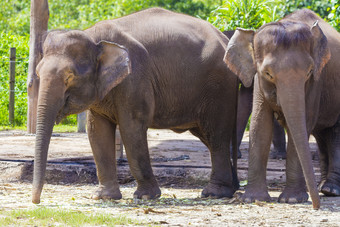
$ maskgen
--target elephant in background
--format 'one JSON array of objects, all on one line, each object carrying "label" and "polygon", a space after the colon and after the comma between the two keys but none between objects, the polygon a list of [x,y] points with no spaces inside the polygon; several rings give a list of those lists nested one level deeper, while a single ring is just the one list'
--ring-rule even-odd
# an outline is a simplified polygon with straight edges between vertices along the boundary
[{"label": "elephant in background", "polygon": [[[241,83],[238,95],[238,99],[237,122],[237,150],[238,158],[242,158],[242,154],[240,151],[240,147],[242,140],[244,132],[248,123],[248,120],[251,114],[252,107],[253,91],[253,83],[250,87],[246,87]],[[274,119],[273,128],[273,136],[272,141],[274,150],[270,153],[270,157],[274,159],[286,159],[286,143],[285,132],[282,126],[278,123],[276,119]],[[235,31],[234,30],[222,31],[229,39],[234,35]]]},{"label": "elephant in background", "polygon": [[93,199],[118,199],[122,197],[117,179],[115,152],[115,131],[117,124],[125,147],[131,172],[138,184],[134,198],[152,199],[160,196],[161,192],[152,171],[147,142],[147,128],[170,129],[176,132],[189,131],[200,139],[211,151],[212,169],[209,184],[202,190],[202,197],[232,197],[239,186],[236,169],[236,159],[231,164],[230,155],[230,140],[234,141],[236,148],[236,115],[238,80],[222,60],[229,41],[227,37],[206,21],[185,15],[157,8],[152,8],[113,20],[102,21],[83,31],[53,31],[48,34],[43,46],[43,58],[37,67],[37,73],[40,79],[37,132],[36,136],[32,202],[39,203],[44,181],[49,143],[54,123],[59,123],[65,116],[88,110],[88,134],[96,165],[100,189],[94,194]]},{"label": "elephant in background", "polygon": [[309,149],[308,139],[311,134],[316,138],[320,152],[321,169],[322,175],[321,192],[327,195],[340,196],[340,72],[340,34],[333,28],[310,10],[304,9],[297,11],[277,22],[270,23],[263,26],[255,32],[250,30],[238,29],[230,41],[224,60],[233,72],[237,74],[244,85],[250,87],[254,79],[254,90],[253,107],[250,130],[250,149],[248,183],[245,192],[242,196],[243,200],[249,202],[257,200],[267,201],[271,199],[266,184],[266,168],[272,131],[273,116],[287,129],[288,137],[286,171],[287,183],[285,188],[279,197],[279,202],[305,202],[308,198],[306,184],[313,202],[313,207],[317,210],[320,206],[320,201]]}]

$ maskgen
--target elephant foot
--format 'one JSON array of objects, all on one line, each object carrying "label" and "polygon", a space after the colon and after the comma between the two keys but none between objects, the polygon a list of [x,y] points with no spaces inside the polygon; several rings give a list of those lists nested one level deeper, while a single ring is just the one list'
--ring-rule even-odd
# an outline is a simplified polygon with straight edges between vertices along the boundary
[{"label": "elephant foot", "polygon": [[307,192],[304,190],[299,189],[285,188],[283,192],[280,195],[278,199],[278,202],[283,203],[300,203],[307,202],[308,198],[309,197]]},{"label": "elephant foot", "polygon": [[224,185],[209,183],[203,190],[200,197],[205,198],[209,197],[214,198],[224,198],[222,197],[232,198],[236,190],[232,187]]},{"label": "elephant foot", "polygon": [[141,199],[146,200],[159,198],[161,195],[161,191],[156,182],[156,185],[149,185],[151,184],[145,185],[141,185],[139,184],[136,191],[134,193],[134,198],[137,199]]},{"label": "elephant foot", "polygon": [[116,186],[106,187],[102,185],[101,185],[97,191],[92,195],[92,199],[97,200],[101,199],[106,200],[118,200],[122,198],[122,195],[119,189],[120,188]]},{"label": "elephant foot", "polygon": [[253,189],[247,188],[249,189],[246,189],[245,193],[241,195],[240,200],[246,203],[252,203],[258,201],[262,201],[269,202],[272,200],[267,190],[268,189],[263,190],[259,190]]},{"label": "elephant foot", "polygon": [[328,182],[327,180],[321,187],[321,191],[324,195],[329,196],[340,196],[340,186],[336,184]]}]

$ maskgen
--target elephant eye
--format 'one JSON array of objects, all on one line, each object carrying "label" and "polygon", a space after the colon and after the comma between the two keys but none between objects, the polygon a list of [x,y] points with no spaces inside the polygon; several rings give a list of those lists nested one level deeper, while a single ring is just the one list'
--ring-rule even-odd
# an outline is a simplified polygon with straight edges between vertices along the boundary
[{"label": "elephant eye", "polygon": [[68,72],[68,74],[65,80],[64,81],[65,85],[67,86],[72,80],[74,76],[75,75],[71,72]]},{"label": "elephant eye", "polygon": [[267,71],[266,73],[265,71],[265,74],[269,80],[273,80],[273,76]]}]

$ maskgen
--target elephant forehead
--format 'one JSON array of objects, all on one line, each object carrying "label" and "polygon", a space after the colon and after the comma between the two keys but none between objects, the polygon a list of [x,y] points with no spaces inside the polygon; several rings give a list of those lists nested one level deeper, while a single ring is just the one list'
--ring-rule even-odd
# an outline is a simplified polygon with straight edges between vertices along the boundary
[{"label": "elephant forehead", "polygon": [[305,24],[292,21],[284,21],[280,22],[272,23],[264,26],[256,32],[254,39],[254,43],[255,51],[260,51],[269,52],[280,48],[283,49],[288,49],[292,47],[299,48],[310,51],[313,43],[313,37],[309,27]]},{"label": "elephant forehead", "polygon": [[304,72],[310,70],[313,64],[313,59],[308,52],[292,47],[284,50],[280,49],[267,53],[264,53],[262,60],[257,62],[258,68],[262,71],[269,71],[275,74],[281,72],[285,72],[291,70],[300,71]]},{"label": "elephant forehead", "polygon": [[82,31],[56,31],[49,33],[44,43],[43,51],[45,55],[65,55],[73,59],[79,60],[84,59],[95,58],[97,52],[97,48],[93,41]]}]

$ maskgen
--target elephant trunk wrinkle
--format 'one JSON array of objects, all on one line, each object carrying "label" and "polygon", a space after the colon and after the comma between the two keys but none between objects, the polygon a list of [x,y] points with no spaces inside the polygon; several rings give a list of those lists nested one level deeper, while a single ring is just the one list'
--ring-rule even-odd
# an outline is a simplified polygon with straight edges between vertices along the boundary
[{"label": "elephant trunk wrinkle", "polygon": [[289,129],[292,135],[293,139],[302,168],[303,172],[307,185],[309,191],[312,199],[314,209],[318,209],[320,206],[320,199],[318,193],[314,172],[312,164],[312,159],[311,154],[309,149],[308,136],[306,124],[305,97],[304,91],[305,91],[303,83],[295,83],[295,86],[277,86],[278,90],[278,95],[280,99],[282,106],[282,110],[286,120]]},{"label": "elephant trunk wrinkle", "polygon": [[46,102],[43,102],[44,98],[40,96],[39,101],[37,119],[37,131],[35,145],[34,173],[33,178],[32,202],[36,204],[40,203],[40,198],[44,182],[46,167],[48,151],[50,140],[52,133],[55,120],[58,110],[57,106],[52,104],[47,105]]}]

